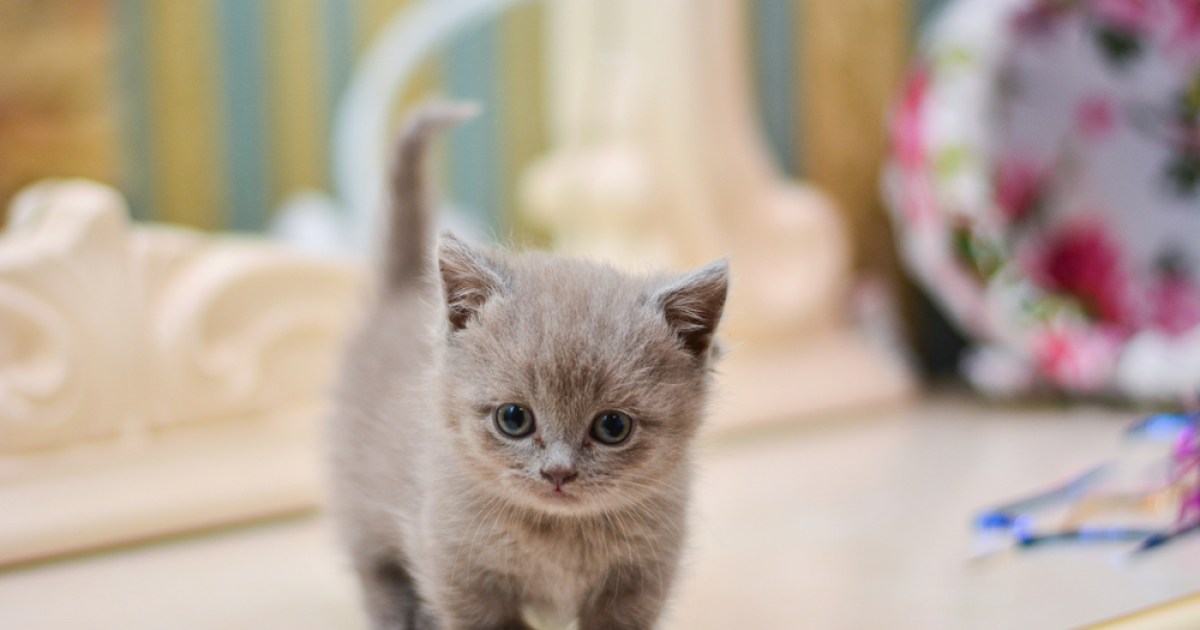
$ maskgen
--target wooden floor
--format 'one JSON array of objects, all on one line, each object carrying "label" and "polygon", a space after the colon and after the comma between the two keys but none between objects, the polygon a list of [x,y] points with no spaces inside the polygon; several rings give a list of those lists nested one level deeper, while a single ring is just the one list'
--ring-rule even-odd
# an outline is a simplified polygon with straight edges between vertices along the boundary
[{"label": "wooden floor", "polygon": [[[689,629],[858,628],[1067,628],[1103,620],[1200,591],[1200,536],[1135,562],[1127,558],[1128,546],[1050,548],[978,561],[969,521],[979,507],[1044,487],[1119,452],[1121,430],[1132,413],[1090,408],[1052,409],[989,408],[958,395],[937,395],[900,411],[869,413],[723,435],[704,444],[690,554],[665,628]],[[315,514],[13,569],[0,574],[0,628],[240,629],[245,628],[362,628],[354,587],[322,515]]]}]

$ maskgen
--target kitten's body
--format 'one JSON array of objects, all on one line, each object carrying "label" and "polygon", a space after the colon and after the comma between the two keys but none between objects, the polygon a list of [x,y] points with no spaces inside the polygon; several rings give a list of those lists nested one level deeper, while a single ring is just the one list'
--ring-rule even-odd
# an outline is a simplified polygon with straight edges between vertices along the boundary
[{"label": "kitten's body", "polygon": [[[706,396],[712,335],[724,304],[726,275],[723,263],[676,281],[630,277],[600,265],[541,254],[510,255],[476,250],[450,238],[441,245],[436,272],[425,234],[429,216],[420,166],[430,135],[458,118],[452,110],[432,109],[411,123],[401,142],[393,193],[396,205],[378,295],[346,353],[333,421],[334,499],[376,628],[520,628],[526,610],[561,623],[578,617],[581,628],[646,628],[656,623],[674,574],[682,544],[689,473],[688,452]],[[494,419],[496,407],[519,402],[536,418],[536,431],[521,439],[504,435]],[[615,447],[595,439],[593,418],[613,408],[632,418],[633,431]]]}]

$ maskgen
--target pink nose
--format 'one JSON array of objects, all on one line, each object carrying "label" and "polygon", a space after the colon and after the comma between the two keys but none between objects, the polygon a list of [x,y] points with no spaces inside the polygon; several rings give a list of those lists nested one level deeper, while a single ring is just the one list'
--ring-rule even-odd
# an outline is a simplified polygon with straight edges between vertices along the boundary
[{"label": "pink nose", "polygon": [[576,471],[573,467],[564,467],[557,466],[541,469],[541,476],[552,483],[557,487],[561,487],[567,483],[575,479],[578,475]]}]

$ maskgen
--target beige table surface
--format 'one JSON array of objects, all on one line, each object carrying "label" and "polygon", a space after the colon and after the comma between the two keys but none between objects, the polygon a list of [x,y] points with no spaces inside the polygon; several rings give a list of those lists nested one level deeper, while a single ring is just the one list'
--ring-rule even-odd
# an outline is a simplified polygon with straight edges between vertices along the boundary
[{"label": "beige table surface", "polygon": [[[1131,564],[1122,552],[1128,547],[1054,547],[972,564],[969,519],[977,508],[1059,480],[1113,454],[1130,413],[1092,408],[1024,409],[985,406],[957,395],[937,395],[903,410],[864,414],[711,439],[704,443],[691,548],[678,594],[664,627],[681,629],[862,628],[1065,628],[1096,621],[1200,591],[1200,536]],[[0,574],[0,628],[40,630],[67,628],[173,629],[362,628],[354,587],[322,516],[312,515],[18,568]]]}]

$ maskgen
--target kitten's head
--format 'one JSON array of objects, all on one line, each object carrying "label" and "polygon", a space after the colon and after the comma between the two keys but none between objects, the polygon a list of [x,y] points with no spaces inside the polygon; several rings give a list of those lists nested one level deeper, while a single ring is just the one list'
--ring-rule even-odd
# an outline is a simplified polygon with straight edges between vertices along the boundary
[{"label": "kitten's head", "polygon": [[473,248],[451,237],[444,237],[438,256],[446,311],[445,348],[440,367],[444,410],[465,469],[483,486],[517,503],[554,512],[583,512],[635,503],[655,494],[677,492],[684,479],[689,446],[700,422],[709,387],[715,330],[724,309],[729,273],[724,260],[679,278],[636,278],[602,265],[536,253],[509,255]]}]

